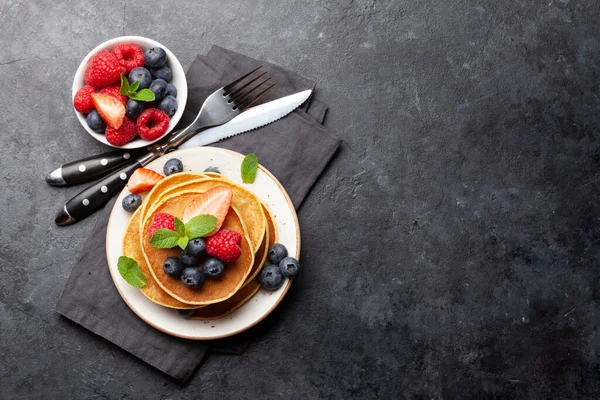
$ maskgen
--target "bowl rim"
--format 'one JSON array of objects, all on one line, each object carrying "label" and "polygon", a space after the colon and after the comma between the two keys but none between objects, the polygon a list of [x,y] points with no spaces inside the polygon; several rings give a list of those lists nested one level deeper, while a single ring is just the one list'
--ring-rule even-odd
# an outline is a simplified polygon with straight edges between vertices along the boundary
[{"label": "bowl rim", "polygon": [[178,77],[182,77],[176,86],[177,90],[177,96],[178,108],[176,112],[170,120],[169,127],[163,135],[153,141],[138,138],[122,146],[116,146],[108,142],[103,134],[95,132],[87,125],[86,116],[73,108],[77,118],[84,129],[94,138],[105,145],[121,149],[132,149],[145,147],[159,141],[171,132],[177,124],[182,116],[187,102],[188,87],[185,72],[177,57],[164,45],[156,40],[140,36],[120,36],[103,42],[98,45],[87,54],[81,62],[78,67],[73,80],[72,89],[72,101],[79,89],[85,85],[84,78],[85,70],[90,59],[100,51],[111,48],[118,44],[123,43],[132,42],[145,47],[160,47],[164,49],[167,54],[168,62],[173,73],[173,78]]}]

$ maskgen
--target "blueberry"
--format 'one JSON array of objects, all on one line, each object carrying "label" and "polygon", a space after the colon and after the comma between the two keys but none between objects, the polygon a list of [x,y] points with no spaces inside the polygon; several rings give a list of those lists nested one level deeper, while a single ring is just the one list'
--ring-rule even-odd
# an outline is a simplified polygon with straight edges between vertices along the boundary
[{"label": "blueberry", "polygon": [[167,59],[167,55],[164,49],[159,47],[155,47],[150,49],[146,50],[144,57],[144,65],[149,68],[159,68],[165,65]]},{"label": "blueberry", "polygon": [[130,99],[129,98],[126,104],[126,115],[130,118],[135,119],[141,114],[144,109],[144,104],[141,102]]},{"label": "blueberry", "polygon": [[277,265],[279,264],[281,260],[288,256],[288,254],[287,250],[285,246],[279,243],[275,243],[277,244],[272,245],[268,253],[270,261],[274,264]]},{"label": "blueberry", "polygon": [[169,83],[168,82],[167,89],[167,94],[173,96],[173,97],[177,97],[177,89],[173,84]]},{"label": "blueberry", "polygon": [[105,128],[106,128],[106,124],[102,119],[99,114],[96,110],[93,110],[87,115],[86,119],[88,126],[94,131],[99,133],[104,132]]},{"label": "blueberry", "polygon": [[128,212],[133,212],[137,210],[142,203],[142,199],[140,195],[136,194],[129,194],[123,199],[122,204],[123,209]]},{"label": "blueberry", "polygon": [[224,263],[219,260],[215,258],[207,258],[203,264],[203,270],[205,275],[211,278],[216,278],[222,276],[224,269]]},{"label": "blueberry", "polygon": [[149,87],[152,81],[152,77],[150,71],[143,67],[136,67],[130,71],[129,76],[129,83],[131,84],[138,80],[140,89],[147,88]]},{"label": "blueberry", "polygon": [[183,270],[183,265],[181,261],[178,257],[174,256],[170,256],[163,262],[163,269],[166,274],[172,277],[178,278],[181,274]]},{"label": "blueberry", "polygon": [[169,117],[173,116],[177,110],[178,104],[176,98],[170,95],[165,95],[167,96],[163,98],[159,104],[157,108],[161,110],[166,113]]},{"label": "blueberry", "polygon": [[164,166],[163,169],[164,174],[167,176],[171,175],[175,173],[179,173],[183,171],[183,165],[180,159],[172,158],[167,161]]},{"label": "blueberry", "polygon": [[186,265],[187,266],[195,266],[200,263],[199,262],[200,259],[199,254],[193,254],[188,251],[187,245],[185,250],[181,250],[180,254],[182,263]]},{"label": "blueberry", "polygon": [[285,257],[285,258],[281,260],[279,264],[279,268],[283,276],[291,277],[297,274],[300,268],[300,266],[299,261],[292,257]]},{"label": "blueberry", "polygon": [[204,280],[204,275],[201,269],[196,267],[186,267],[181,274],[181,279],[184,284],[189,287],[194,289],[199,288],[203,284]]},{"label": "blueberry", "polygon": [[259,281],[263,288],[271,291],[276,290],[282,285],[283,281],[283,276],[278,266],[270,264],[269,265],[265,265],[259,274]]},{"label": "blueberry", "polygon": [[172,72],[170,68],[168,66],[164,65],[163,67],[155,69],[151,69],[151,73],[155,78],[159,78],[169,82],[172,80]]},{"label": "blueberry", "polygon": [[156,79],[150,84],[149,88],[155,95],[155,100],[160,100],[166,95],[167,87],[167,82],[162,79]]},{"label": "blueberry", "polygon": [[211,172],[220,174],[220,170],[216,167],[209,167],[205,169],[204,172]]},{"label": "blueberry", "polygon": [[188,254],[196,256],[200,255],[205,249],[206,248],[205,241],[201,238],[196,238],[191,240],[190,240],[187,245],[185,250]]}]

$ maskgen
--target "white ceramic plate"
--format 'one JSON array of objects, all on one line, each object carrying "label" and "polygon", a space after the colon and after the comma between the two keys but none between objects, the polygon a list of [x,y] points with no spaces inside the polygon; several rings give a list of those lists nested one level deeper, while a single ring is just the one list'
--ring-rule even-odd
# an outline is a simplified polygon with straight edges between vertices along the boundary
[{"label": "white ceramic plate", "polygon": [[128,149],[144,147],[159,140],[172,131],[179,121],[186,106],[188,93],[187,82],[184,70],[176,56],[165,46],[158,42],[148,38],[137,36],[124,36],[111,39],[102,43],[96,47],[83,59],[78,68],[75,75],[72,87],[72,99],[79,89],[85,84],[84,77],[88,62],[95,55],[102,50],[106,49],[110,51],[116,44],[133,43],[138,45],[145,51],[154,47],[160,47],[164,49],[167,54],[167,64],[171,70],[173,75],[171,82],[177,89],[177,96],[178,108],[175,114],[171,117],[168,129],[161,137],[151,141],[138,138],[122,146],[114,146],[107,141],[103,133],[94,132],[87,124],[85,115],[74,110],[79,121],[86,131],[93,137],[106,145],[119,148]]},{"label": "white ceramic plate", "polygon": [[[273,292],[262,289],[249,301],[231,314],[219,319],[208,321],[184,319],[176,311],[156,304],[146,298],[139,289],[129,285],[120,275],[117,268],[118,259],[122,252],[122,240],[131,214],[123,210],[121,204],[123,198],[131,192],[125,188],[117,199],[108,223],[106,240],[109,269],[116,287],[124,300],[139,317],[152,326],[166,333],[180,337],[199,340],[215,339],[230,336],[250,328],[266,317],[280,302],[291,285],[291,281],[287,277],[281,288]],[[268,205],[274,216],[278,233],[278,241],[287,247],[289,254],[299,258],[300,248],[300,232],[296,212],[285,190],[273,175],[260,165],[255,182],[247,185],[242,183],[240,169],[243,155],[228,150],[212,147],[199,147],[175,151],[154,161],[146,167],[154,170],[162,174],[163,165],[169,158],[178,158],[182,161],[185,171],[200,173],[210,166],[218,167],[222,175],[237,183],[241,184],[250,190],[260,199]]]}]

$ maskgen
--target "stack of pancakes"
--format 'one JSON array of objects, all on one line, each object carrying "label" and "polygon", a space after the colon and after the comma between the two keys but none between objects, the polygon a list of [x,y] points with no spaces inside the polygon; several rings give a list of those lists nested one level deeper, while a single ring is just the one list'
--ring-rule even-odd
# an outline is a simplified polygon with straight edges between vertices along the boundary
[{"label": "stack of pancakes", "polygon": [[[123,255],[135,259],[147,279],[147,285],[141,288],[142,293],[150,300],[163,306],[176,309],[196,309],[189,318],[200,319],[216,319],[231,313],[250,299],[260,288],[257,276],[265,262],[268,250],[277,240],[277,232],[273,217],[267,206],[252,193],[243,187],[218,174],[212,173],[178,173],[161,180],[145,198],[142,205],[133,215],[127,227],[123,242]],[[206,279],[199,289],[188,288],[178,279],[166,275],[163,270],[163,263],[167,257],[173,255],[178,256],[181,250],[177,247],[170,249],[158,249],[151,246],[148,234],[151,223],[156,213],[161,212],[170,214],[181,219],[188,203],[205,191],[218,186],[228,186],[233,193],[230,209],[221,228],[237,231],[242,235],[241,247],[242,253],[238,260],[225,264],[225,271],[219,279]]]}]

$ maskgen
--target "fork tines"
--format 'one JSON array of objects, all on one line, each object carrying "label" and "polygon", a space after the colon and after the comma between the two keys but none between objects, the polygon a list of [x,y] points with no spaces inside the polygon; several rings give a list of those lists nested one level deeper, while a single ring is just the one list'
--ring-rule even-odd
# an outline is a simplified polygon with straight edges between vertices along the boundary
[{"label": "fork tines", "polygon": [[[233,103],[233,109],[242,111],[250,106],[275,86],[275,84],[271,84],[256,94],[253,94],[272,78],[264,76],[268,73],[266,71],[261,73],[254,77],[252,76],[263,67],[262,65],[257,68],[237,79],[224,87],[223,88],[223,96],[228,98],[228,103]],[[261,81],[252,87],[248,89],[247,88],[260,80]],[[252,78],[247,82],[243,83],[244,82],[248,78]],[[241,86],[235,87],[242,82]]]}]

